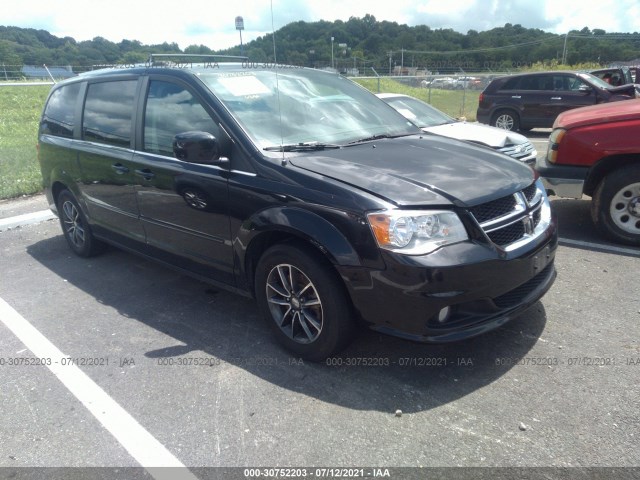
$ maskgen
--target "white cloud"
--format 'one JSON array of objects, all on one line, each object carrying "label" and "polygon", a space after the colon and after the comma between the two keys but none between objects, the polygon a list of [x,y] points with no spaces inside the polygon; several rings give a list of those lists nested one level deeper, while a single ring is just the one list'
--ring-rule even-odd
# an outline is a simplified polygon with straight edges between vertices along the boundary
[{"label": "white cloud", "polygon": [[[234,18],[239,15],[245,18],[243,37],[245,43],[272,30],[271,0],[238,0],[231,2],[214,2],[210,0],[192,0],[178,7],[154,0],[65,0],[63,9],[58,3],[47,0],[22,0],[13,3],[10,9],[3,9],[2,22],[6,25],[45,29],[60,37],[70,36],[78,40],[87,40],[99,36],[118,43],[121,39],[138,40],[145,44],[176,42],[182,48],[192,44],[202,44],[214,49],[225,48],[239,44],[239,34],[235,29]],[[434,28],[450,28],[463,33],[471,29],[483,31],[509,23],[560,33],[585,27],[592,29],[600,28],[610,32],[634,32],[640,24],[640,5],[638,0],[600,0],[596,3],[582,0],[544,0],[537,2],[529,0],[392,0],[371,0],[364,2],[357,0],[273,0],[273,23],[276,30],[291,21],[346,20],[351,16],[362,17],[369,12],[379,20],[393,21],[411,25],[424,24]]]},{"label": "white cloud", "polygon": [[596,2],[567,2],[574,7],[569,10],[570,14],[557,6],[554,2],[547,2],[545,9],[546,16],[556,22],[556,33],[563,33],[573,30],[580,30],[585,27],[591,29],[602,29],[608,32],[637,32],[640,27],[640,5],[637,0],[600,0]]}]

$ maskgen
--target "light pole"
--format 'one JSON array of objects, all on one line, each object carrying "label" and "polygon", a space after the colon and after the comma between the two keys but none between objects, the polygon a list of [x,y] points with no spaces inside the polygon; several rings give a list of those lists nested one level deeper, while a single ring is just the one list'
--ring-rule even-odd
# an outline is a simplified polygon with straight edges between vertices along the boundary
[{"label": "light pole", "polygon": [[332,35],[331,40],[331,68],[334,69],[334,48],[333,43],[334,41],[334,37]]},{"label": "light pole", "polygon": [[242,35],[242,31],[244,28],[244,23],[243,18],[242,16],[238,16],[235,18],[235,22],[236,30],[238,30],[240,35],[241,56],[243,56],[243,48]]}]

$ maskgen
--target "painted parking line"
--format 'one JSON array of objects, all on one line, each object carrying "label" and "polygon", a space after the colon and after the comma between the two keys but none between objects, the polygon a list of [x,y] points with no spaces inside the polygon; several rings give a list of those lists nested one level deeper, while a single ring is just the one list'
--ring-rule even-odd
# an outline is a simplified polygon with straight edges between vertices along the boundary
[{"label": "painted parking line", "polygon": [[0,219],[0,232],[3,231],[20,226],[33,224],[42,222],[57,217],[49,210],[43,210],[41,211],[34,212],[16,216]]},{"label": "painted parking line", "polygon": [[640,257],[640,249],[627,248],[604,244],[596,243],[564,238],[559,238],[558,242],[562,245],[573,246],[602,251],[636,256]]},{"label": "painted parking line", "polygon": [[126,411],[79,368],[74,365],[63,365],[62,358],[68,358],[52,343],[4,300],[0,297],[0,320],[33,354],[37,358],[51,359],[51,365],[46,366],[63,384],[115,438],[139,464],[147,470],[151,476],[158,480],[178,479],[183,480],[198,480],[195,476],[170,452]]}]

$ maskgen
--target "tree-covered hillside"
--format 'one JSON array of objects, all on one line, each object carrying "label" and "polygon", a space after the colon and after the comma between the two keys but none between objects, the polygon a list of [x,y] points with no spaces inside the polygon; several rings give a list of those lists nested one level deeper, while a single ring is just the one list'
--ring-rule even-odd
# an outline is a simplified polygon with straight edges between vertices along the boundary
[{"label": "tree-covered hillside", "polygon": [[[316,67],[334,66],[342,71],[353,68],[370,71],[370,66],[383,73],[403,67],[415,67],[435,72],[508,70],[537,63],[548,64],[564,63],[569,65],[595,63],[604,65],[619,61],[629,61],[640,57],[640,33],[619,34],[585,28],[565,36],[509,24],[483,32],[471,30],[464,34],[448,29],[432,29],[425,25],[411,26],[385,21],[378,21],[371,14],[360,18],[353,17],[346,21],[293,22],[275,32],[277,62]],[[186,53],[247,55],[252,62],[274,61],[273,35],[269,34],[252,41],[245,45],[214,52],[206,46],[192,45],[181,51],[176,43],[169,43],[171,39],[161,45],[145,45],[135,40],[124,40],[116,44],[101,37],[79,42],[70,37],[59,38],[45,31],[0,25],[0,65],[71,65],[75,67],[120,63],[144,62],[150,53]]]}]

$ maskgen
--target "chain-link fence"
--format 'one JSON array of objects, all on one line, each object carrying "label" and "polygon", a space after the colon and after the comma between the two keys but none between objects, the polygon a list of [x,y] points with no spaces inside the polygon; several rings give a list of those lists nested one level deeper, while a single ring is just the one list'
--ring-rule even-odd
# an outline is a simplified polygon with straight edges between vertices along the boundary
[{"label": "chain-link fence", "polygon": [[[42,189],[36,149],[38,123],[44,102],[53,83],[76,75],[81,72],[101,67],[41,67],[9,66],[1,65],[0,70],[0,199],[38,192]],[[411,76],[347,76],[374,93],[397,93],[409,95],[421,99],[455,118],[463,117],[470,121],[474,121],[480,92],[497,74],[463,75],[436,75],[419,74]]]},{"label": "chain-link fence", "polygon": [[384,76],[352,77],[353,80],[375,93],[396,93],[408,95],[424,101],[455,118],[464,118],[469,121],[475,121],[479,95],[492,79],[505,74],[491,73],[492,74],[462,75],[429,75],[403,76]]}]

